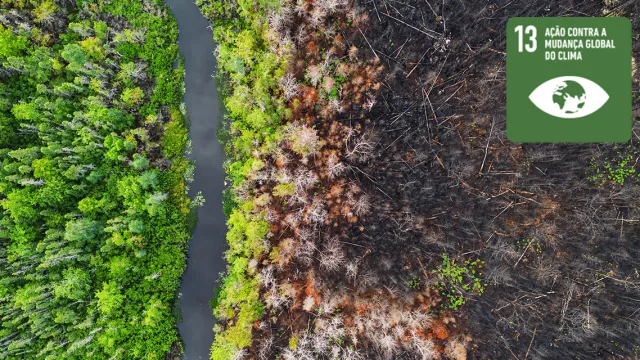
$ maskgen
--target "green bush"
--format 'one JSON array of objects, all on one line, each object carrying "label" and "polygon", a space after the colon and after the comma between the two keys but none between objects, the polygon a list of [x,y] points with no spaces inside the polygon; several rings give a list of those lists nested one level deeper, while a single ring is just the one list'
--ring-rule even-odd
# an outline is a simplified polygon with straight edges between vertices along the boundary
[{"label": "green bush", "polygon": [[456,310],[461,306],[465,304],[469,296],[475,294],[482,295],[487,284],[482,281],[480,277],[482,274],[480,271],[485,261],[479,260],[474,261],[466,260],[462,266],[455,263],[455,260],[451,259],[445,254],[442,255],[442,263],[432,273],[436,276],[437,280],[435,286],[446,299],[442,304],[445,307],[452,310]]}]

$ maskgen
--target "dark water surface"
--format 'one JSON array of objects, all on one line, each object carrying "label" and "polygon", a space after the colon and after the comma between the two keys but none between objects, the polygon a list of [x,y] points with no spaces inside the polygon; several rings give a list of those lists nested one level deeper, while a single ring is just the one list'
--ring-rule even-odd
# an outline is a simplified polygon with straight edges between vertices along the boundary
[{"label": "dark water surface", "polygon": [[214,319],[209,304],[218,274],[225,269],[223,254],[226,246],[224,241],[226,230],[221,201],[224,182],[224,174],[222,166],[223,155],[215,133],[219,122],[223,118],[212,75],[217,68],[213,54],[214,45],[208,23],[192,0],[165,0],[175,15],[179,28],[179,47],[184,57],[185,67],[185,83],[186,87],[185,102],[190,121],[190,136],[193,151],[190,158],[195,160],[194,182],[190,184],[190,191],[192,195],[201,190],[207,202],[198,211],[198,221],[189,244],[187,268],[183,276],[180,291],[182,295],[179,304],[182,314],[182,321],[178,327],[185,346],[184,360],[208,359],[213,338]]}]

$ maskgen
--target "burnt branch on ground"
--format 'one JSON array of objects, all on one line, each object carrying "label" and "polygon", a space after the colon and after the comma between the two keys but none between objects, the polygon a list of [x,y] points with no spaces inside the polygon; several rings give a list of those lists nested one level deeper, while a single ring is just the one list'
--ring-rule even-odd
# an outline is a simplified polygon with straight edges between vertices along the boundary
[{"label": "burnt branch on ground", "polygon": [[[634,138],[624,146],[601,144],[514,144],[506,138],[505,68],[506,42],[504,30],[509,17],[544,16],[626,16],[632,20],[635,33],[640,27],[638,2],[564,1],[491,2],[477,1],[407,1],[373,0],[360,3],[370,16],[367,26],[346,39],[372,59],[377,58],[385,68],[381,89],[367,115],[368,121],[339,117],[345,125],[360,121],[362,133],[348,142],[348,176],[370,199],[376,209],[356,225],[363,230],[351,239],[354,252],[373,249],[366,257],[377,280],[375,287],[396,286],[436,266],[444,253],[461,261],[469,258],[486,260],[483,277],[492,284],[483,295],[468,302],[459,314],[471,331],[475,349],[473,358],[489,359],[618,358],[638,354],[640,343],[636,334],[640,324],[640,276],[636,260],[639,255],[640,200],[637,175],[620,184],[607,178],[595,182],[592,173],[599,164],[632,154],[631,168],[636,168],[640,139],[640,128],[634,123]],[[638,61],[640,43],[634,39],[633,54]],[[639,103],[634,101],[634,117],[638,117]],[[634,85],[638,86],[638,74],[634,74]],[[386,263],[395,264],[388,268],[378,265]]]}]

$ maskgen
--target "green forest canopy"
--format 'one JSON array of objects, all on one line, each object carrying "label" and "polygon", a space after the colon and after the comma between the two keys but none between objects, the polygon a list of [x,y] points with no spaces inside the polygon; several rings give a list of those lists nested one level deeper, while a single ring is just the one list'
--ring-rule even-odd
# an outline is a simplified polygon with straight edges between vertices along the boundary
[{"label": "green forest canopy", "polygon": [[185,264],[185,246],[189,237],[190,201],[186,196],[185,178],[194,167],[183,157],[188,137],[181,111],[183,68],[177,65],[177,24],[162,1],[98,0],[94,1],[0,0],[0,287],[0,359],[156,359],[164,357],[178,337],[172,308]]}]

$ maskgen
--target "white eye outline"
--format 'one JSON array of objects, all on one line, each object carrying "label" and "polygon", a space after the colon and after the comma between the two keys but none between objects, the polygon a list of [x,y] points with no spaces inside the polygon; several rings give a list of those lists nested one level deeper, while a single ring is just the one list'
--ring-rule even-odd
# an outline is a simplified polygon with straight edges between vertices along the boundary
[{"label": "white eye outline", "polygon": [[[539,109],[548,114],[555,117],[567,119],[574,119],[588,116],[600,109],[608,101],[609,97],[606,91],[596,83],[588,79],[577,76],[563,76],[551,79],[538,86],[529,96],[530,101]],[[581,85],[585,92],[585,100],[587,100],[583,107],[579,109],[576,113],[566,113],[560,109],[559,105],[553,101],[553,95],[564,81],[573,81]]]}]

